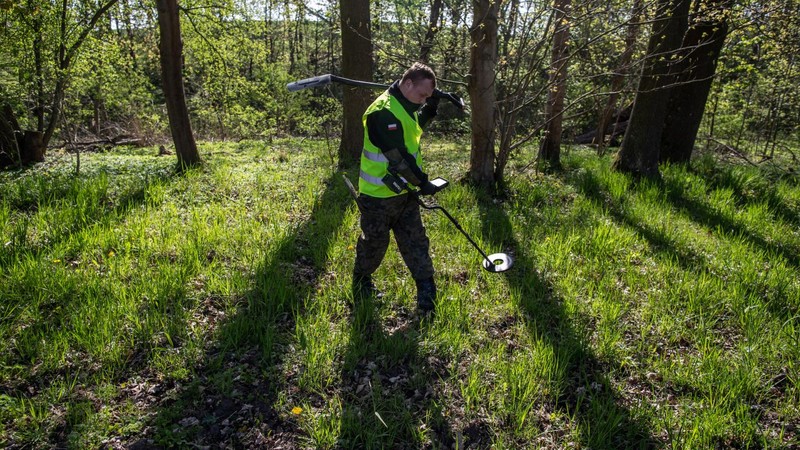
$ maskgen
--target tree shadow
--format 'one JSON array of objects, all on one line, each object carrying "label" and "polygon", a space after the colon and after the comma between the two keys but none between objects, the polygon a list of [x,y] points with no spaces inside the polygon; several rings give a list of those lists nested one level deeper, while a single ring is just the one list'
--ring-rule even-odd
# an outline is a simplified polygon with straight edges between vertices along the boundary
[{"label": "tree shadow", "polygon": [[446,361],[436,355],[426,355],[420,345],[423,335],[431,330],[435,316],[423,316],[417,311],[407,309],[408,302],[394,296],[403,295],[402,290],[377,298],[373,296],[363,298],[354,296],[351,306],[348,344],[343,357],[340,392],[342,403],[341,425],[335,448],[369,449],[382,448],[398,449],[413,448],[450,448],[455,441],[442,407],[436,401],[443,380],[450,376]]},{"label": "tree shadow", "polygon": [[[597,176],[590,171],[581,172],[580,179],[564,180],[573,185],[579,192],[596,206],[603,208],[617,224],[630,228],[647,241],[653,251],[663,255],[667,259],[676,261],[681,268],[688,272],[704,272],[727,284],[730,280],[723,280],[714,268],[710,266],[706,257],[694,251],[671,236],[666,228],[650,225],[632,215],[624,206],[611,200],[607,188]],[[798,256],[751,233],[747,229],[716,213],[708,206],[686,197],[674,181],[661,181],[660,186],[679,211],[694,221],[711,229],[720,228],[726,232],[741,236],[758,247],[782,256],[791,264],[796,264]],[[782,320],[789,319],[797,314],[797,306],[787,302],[767,301],[767,308],[773,316]],[[745,291],[769,290],[767,287],[755,283],[742,286]],[[780,294],[772,293],[771,298],[785,297]]]},{"label": "tree shadow", "polygon": [[[616,393],[608,372],[624,373],[627,369],[617,362],[602,361],[597,357],[582,333],[575,329],[574,319],[566,312],[564,299],[559,297],[556,290],[533,258],[515,238],[512,224],[506,212],[483,193],[478,193],[477,198],[481,216],[482,231],[493,248],[512,249],[514,254],[514,267],[503,274],[515,296],[516,305],[524,315],[528,333],[535,339],[540,340],[553,351],[557,366],[563,368],[564,379],[551,381],[553,398],[547,397],[542,408],[551,412],[558,411],[576,419],[579,431],[579,447],[596,448],[653,448],[658,446],[646,425],[634,416],[627,405],[633,399],[623,398]],[[545,415],[538,419],[545,423],[550,419]]]},{"label": "tree shadow", "polygon": [[[746,206],[766,202],[775,218],[800,229],[800,212],[778,195],[775,188],[769,181],[769,176],[760,172],[758,181],[750,182],[742,177],[737,175],[728,167],[717,167],[714,171],[699,169],[693,170],[698,176],[703,178],[711,189],[730,189],[736,197],[737,206]],[[797,186],[796,178],[787,181]]]},{"label": "tree shadow", "polygon": [[[27,274],[37,279],[12,279],[9,285],[3,286],[3,291],[14,293],[4,298],[0,310],[0,324],[3,329],[18,329],[14,337],[14,343],[42,341],[42,336],[47,336],[49,331],[70,326],[68,316],[73,309],[73,305],[80,305],[97,296],[113,297],[113,293],[104,294],[94,291],[88,292],[86,287],[78,282],[56,281],[57,286],[49,290],[39,273]],[[125,193],[112,201],[105,194],[94,198],[88,215],[68,223],[59,223],[58,232],[39,245],[32,247],[25,246],[27,226],[22,227],[16,232],[19,236],[3,237],[11,240],[7,245],[0,245],[0,265],[9,267],[21,257],[35,259],[70,239],[74,235],[103,223],[122,223],[128,214],[147,202],[146,193],[152,184],[168,180],[172,175],[151,178],[147,183]],[[37,372],[35,379],[16,379],[12,384],[0,387],[5,395],[16,395],[20,387],[33,392],[39,392],[56,378],[64,378],[65,369],[46,369]],[[11,347],[8,353],[2,357],[2,363],[9,366],[25,366],[37,358],[37,354],[23,354],[15,347]],[[52,262],[78,272],[82,263],[77,255],[68,255]],[[17,327],[12,324],[24,309],[34,307],[35,311],[27,313],[38,318],[35,322]],[[76,187],[46,197],[47,202],[79,195]],[[21,211],[36,210],[43,198],[39,198]],[[101,368],[82,368],[81,372],[89,376]],[[101,272],[103,261],[93,263]],[[45,299],[40,290],[49,292]],[[37,286],[41,289],[30,290],[30,286]],[[183,297],[179,292],[170,297]],[[100,249],[103,253],[110,249]]]},{"label": "tree shadow", "polygon": [[563,178],[565,182],[572,185],[586,198],[594,205],[605,209],[614,221],[633,230],[647,241],[652,250],[663,255],[669,259],[673,259],[685,270],[695,270],[708,268],[704,257],[685,245],[681,245],[665,228],[650,226],[635,217],[621,205],[611,200],[606,187],[598,177],[592,171],[586,171],[581,173],[578,179]]},{"label": "tree shadow", "polygon": [[[163,173],[152,177],[148,177],[145,183],[134,189],[123,193],[120,197],[112,200],[108,196],[108,192],[98,193],[85,206],[85,215],[73,215],[73,221],[69,223],[60,223],[56,234],[48,237],[47,241],[34,247],[25,246],[26,237],[28,230],[26,224],[20,225],[13,235],[7,237],[9,244],[0,246],[0,263],[6,264],[23,254],[28,254],[36,256],[57,246],[73,235],[105,221],[114,220],[120,222],[132,211],[147,202],[147,190],[155,184],[165,182],[177,175],[173,173]],[[43,194],[36,196],[12,201],[10,205],[12,209],[25,213],[35,213],[43,203],[49,203],[74,197],[79,194],[79,189],[73,185],[59,187],[57,183],[50,183],[54,186],[42,186]]]},{"label": "tree shadow", "polygon": [[687,195],[682,185],[672,179],[668,179],[663,182],[669,200],[677,209],[685,214],[694,221],[712,230],[718,229],[728,234],[740,236],[759,248],[785,259],[788,263],[795,267],[800,267],[800,258],[797,249],[790,248],[768,241],[748,228],[721,214],[712,207]]},{"label": "tree shadow", "polygon": [[[288,363],[296,350],[294,340],[296,323],[306,315],[306,304],[313,301],[325,267],[328,252],[345,217],[344,212],[351,201],[337,173],[333,173],[324,182],[325,187],[306,219],[287,234],[254,270],[251,290],[243,294],[235,315],[226,320],[215,333],[213,342],[191,370],[191,379],[178,384],[162,386],[167,392],[144,437],[131,444],[130,448],[224,445],[236,448],[245,447],[273,448],[282,446],[297,447],[302,435],[299,419],[292,416],[290,403],[299,392],[297,381],[300,368]],[[277,410],[275,404],[285,404],[289,411]],[[320,396],[311,395],[311,403],[322,401]]]},{"label": "tree shadow", "polygon": [[376,302],[387,299],[363,299],[354,306],[351,319],[350,340],[344,359],[341,377],[342,385],[340,390],[342,402],[341,428],[336,444],[337,448],[369,449],[380,448],[424,448],[419,431],[421,425],[432,424],[432,442],[447,441],[449,433],[440,411],[431,410],[431,403],[436,393],[436,378],[445,376],[444,369],[435,358],[424,358],[419,349],[420,335],[429,326],[415,314],[401,307],[395,310],[383,323],[376,313]]}]

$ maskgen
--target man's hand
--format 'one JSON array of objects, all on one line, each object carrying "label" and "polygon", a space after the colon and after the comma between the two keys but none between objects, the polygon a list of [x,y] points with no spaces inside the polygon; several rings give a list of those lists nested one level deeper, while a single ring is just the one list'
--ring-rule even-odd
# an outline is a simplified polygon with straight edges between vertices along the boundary
[{"label": "man's hand", "polygon": [[440,102],[440,98],[435,95],[427,98],[425,103],[424,108],[428,113],[432,117],[437,115],[439,102]]},{"label": "man's hand", "polygon": [[427,181],[420,185],[419,186],[419,191],[421,195],[433,195],[437,193],[440,189],[435,185],[429,181]]},{"label": "man's hand", "polygon": [[458,95],[454,93],[446,92],[441,91],[435,88],[432,96],[438,99],[444,98],[448,100],[455,106],[460,110],[463,110],[465,106],[463,99]]}]

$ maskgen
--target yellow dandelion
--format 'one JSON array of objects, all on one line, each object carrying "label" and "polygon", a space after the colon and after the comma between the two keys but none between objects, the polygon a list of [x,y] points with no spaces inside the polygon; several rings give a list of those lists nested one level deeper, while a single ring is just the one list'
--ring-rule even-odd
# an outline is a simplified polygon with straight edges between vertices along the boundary
[{"label": "yellow dandelion", "polygon": [[295,415],[299,415],[302,413],[303,409],[301,407],[295,406],[297,407],[292,408],[291,412]]}]

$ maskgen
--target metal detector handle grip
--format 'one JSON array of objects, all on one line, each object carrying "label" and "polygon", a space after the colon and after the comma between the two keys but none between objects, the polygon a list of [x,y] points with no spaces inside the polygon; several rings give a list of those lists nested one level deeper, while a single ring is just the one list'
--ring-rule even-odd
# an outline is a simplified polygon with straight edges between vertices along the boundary
[{"label": "metal detector handle grip", "polygon": [[316,87],[328,85],[332,82],[332,74],[326,74],[292,82],[287,84],[287,89],[291,92],[298,91],[303,89]]},{"label": "metal detector handle grip", "polygon": [[445,99],[449,101],[459,109],[463,110],[465,106],[463,99],[459,96],[453,93],[445,92],[438,89],[434,89],[433,93],[433,97],[441,99]]}]

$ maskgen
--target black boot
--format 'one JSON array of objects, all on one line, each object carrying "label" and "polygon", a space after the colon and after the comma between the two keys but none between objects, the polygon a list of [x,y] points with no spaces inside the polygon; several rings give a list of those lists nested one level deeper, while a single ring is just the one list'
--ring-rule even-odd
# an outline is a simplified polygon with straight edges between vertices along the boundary
[{"label": "black boot", "polygon": [[424,312],[429,312],[435,310],[435,303],[437,292],[435,283],[433,277],[422,280],[416,280],[417,290],[417,307]]},{"label": "black boot", "polygon": [[361,298],[367,298],[369,297],[380,298],[382,295],[375,286],[370,275],[363,276],[354,274],[353,276],[352,291],[354,300]]}]

